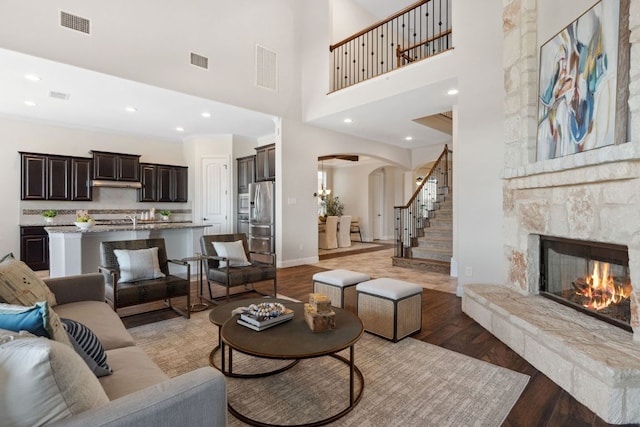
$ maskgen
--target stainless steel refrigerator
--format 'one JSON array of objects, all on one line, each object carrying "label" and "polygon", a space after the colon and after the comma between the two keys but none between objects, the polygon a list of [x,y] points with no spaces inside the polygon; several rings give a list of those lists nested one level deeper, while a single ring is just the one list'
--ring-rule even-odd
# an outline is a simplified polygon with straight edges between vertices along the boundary
[{"label": "stainless steel refrigerator", "polygon": [[275,186],[273,181],[264,181],[249,184],[249,247],[250,251],[259,253],[268,254],[275,252]]}]

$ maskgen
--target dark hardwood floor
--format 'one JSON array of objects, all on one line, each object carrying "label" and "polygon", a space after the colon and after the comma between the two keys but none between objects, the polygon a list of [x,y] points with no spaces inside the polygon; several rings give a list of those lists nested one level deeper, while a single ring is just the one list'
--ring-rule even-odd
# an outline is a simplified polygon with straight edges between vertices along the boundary
[{"label": "dark hardwood floor", "polygon": [[[500,341],[461,311],[461,299],[452,294],[426,289],[423,292],[422,315],[422,331],[412,337],[432,344],[529,375],[530,381],[505,421],[504,426],[610,426],[601,419]],[[283,295],[305,301],[312,290],[311,283],[312,274],[326,269],[309,265],[278,269],[278,292]],[[166,309],[151,313],[130,315],[123,318],[127,327],[178,316],[174,312]],[[233,298],[256,297],[256,293],[247,293]],[[255,286],[268,292],[270,284]]]}]

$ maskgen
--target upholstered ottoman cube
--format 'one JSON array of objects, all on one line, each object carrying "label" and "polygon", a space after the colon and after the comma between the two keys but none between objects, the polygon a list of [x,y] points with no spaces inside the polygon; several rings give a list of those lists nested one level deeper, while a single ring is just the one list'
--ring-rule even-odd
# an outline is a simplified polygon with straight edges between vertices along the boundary
[{"label": "upholstered ottoman cube", "polygon": [[421,313],[422,287],[413,283],[387,278],[381,278],[360,283],[356,286],[357,296],[357,314],[363,322],[366,331],[370,332],[396,342],[409,335],[421,330]]},{"label": "upholstered ottoman cube", "polygon": [[356,314],[356,290],[355,286],[359,283],[371,279],[368,275],[361,273],[343,269],[337,269],[313,274],[313,292],[327,295],[331,300],[333,306],[345,309]]}]

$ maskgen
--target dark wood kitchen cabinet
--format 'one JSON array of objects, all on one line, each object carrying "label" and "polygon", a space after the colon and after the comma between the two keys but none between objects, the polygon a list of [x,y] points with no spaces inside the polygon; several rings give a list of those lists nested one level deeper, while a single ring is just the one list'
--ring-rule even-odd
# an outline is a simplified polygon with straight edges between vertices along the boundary
[{"label": "dark wood kitchen cabinet", "polygon": [[153,164],[140,163],[140,179],[142,187],[138,192],[139,197],[137,198],[141,202],[152,202],[156,201],[156,197],[157,191],[156,192],[157,178],[157,166]]},{"label": "dark wood kitchen cabinet", "polygon": [[93,179],[102,180],[131,181],[136,182],[140,180],[140,168],[139,155],[116,153],[97,151],[92,151],[93,159]]},{"label": "dark wood kitchen cabinet", "polygon": [[21,153],[21,200],[46,200],[47,194],[47,155],[28,153]]},{"label": "dark wood kitchen cabinet", "polygon": [[20,259],[34,271],[45,270],[49,270],[49,240],[48,235],[43,226],[22,226],[20,229]]},{"label": "dark wood kitchen cabinet", "polygon": [[34,153],[21,153],[21,200],[90,201],[92,196],[90,183],[92,166],[91,158],[85,158]]},{"label": "dark wood kitchen cabinet", "polygon": [[143,163],[140,168],[141,180],[142,187],[138,193],[139,195],[138,200],[141,202],[188,202],[188,167]]},{"label": "dark wood kitchen cabinet", "polygon": [[238,194],[248,193],[249,184],[255,182],[255,171],[256,155],[244,157],[237,159],[237,184]]},{"label": "dark wood kitchen cabinet", "polygon": [[71,201],[92,201],[92,188],[91,184],[92,174],[92,167],[93,163],[91,158],[87,158],[71,157]]},{"label": "dark wood kitchen cabinet", "polygon": [[71,160],[69,157],[59,156],[47,156],[47,200],[70,200],[71,197],[70,192],[71,181],[70,176],[70,166]]},{"label": "dark wood kitchen cabinet", "polygon": [[272,144],[256,148],[256,162],[255,166],[256,170],[256,181],[260,181],[275,180],[276,171],[275,170],[276,167],[275,144]]}]

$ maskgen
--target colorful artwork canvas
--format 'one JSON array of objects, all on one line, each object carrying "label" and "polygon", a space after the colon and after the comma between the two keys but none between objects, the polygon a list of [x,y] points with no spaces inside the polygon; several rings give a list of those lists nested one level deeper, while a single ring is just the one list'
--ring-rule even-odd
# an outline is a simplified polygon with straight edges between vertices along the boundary
[{"label": "colorful artwork canvas", "polygon": [[537,147],[537,161],[544,160],[573,154],[609,145],[615,144],[616,100],[618,78],[619,0],[602,0],[582,15],[541,47],[540,52]]}]

